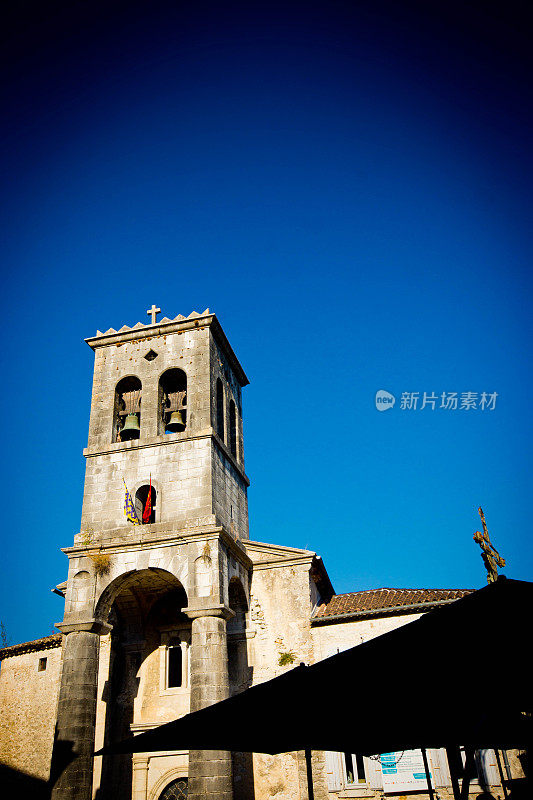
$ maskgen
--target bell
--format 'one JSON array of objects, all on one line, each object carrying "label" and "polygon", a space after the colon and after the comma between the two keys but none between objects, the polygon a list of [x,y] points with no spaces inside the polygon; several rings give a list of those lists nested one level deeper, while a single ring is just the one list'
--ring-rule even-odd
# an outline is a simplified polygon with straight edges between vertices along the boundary
[{"label": "bell", "polygon": [[172,411],[169,421],[166,426],[166,430],[170,432],[180,432],[186,429],[185,423],[183,419],[181,411]]},{"label": "bell", "polygon": [[129,413],[126,417],[124,425],[120,433],[122,441],[126,441],[139,438],[140,434],[140,429],[138,416],[134,413]]}]

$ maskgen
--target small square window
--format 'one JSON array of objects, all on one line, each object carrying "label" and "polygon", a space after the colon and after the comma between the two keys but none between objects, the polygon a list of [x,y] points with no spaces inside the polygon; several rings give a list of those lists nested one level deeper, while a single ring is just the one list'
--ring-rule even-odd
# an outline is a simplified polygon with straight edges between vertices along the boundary
[{"label": "small square window", "polygon": [[359,783],[359,784],[366,783],[366,778],[365,767],[363,757],[359,754],[344,753],[344,763],[346,778],[346,785],[348,786]]},{"label": "small square window", "polygon": [[45,671],[47,667],[47,658],[45,657],[41,657],[43,658],[39,658],[38,665],[38,671]]},{"label": "small square window", "polygon": [[161,633],[162,644],[160,648],[160,694],[178,694],[189,687],[189,643],[190,635],[186,630],[178,631],[166,631]]}]

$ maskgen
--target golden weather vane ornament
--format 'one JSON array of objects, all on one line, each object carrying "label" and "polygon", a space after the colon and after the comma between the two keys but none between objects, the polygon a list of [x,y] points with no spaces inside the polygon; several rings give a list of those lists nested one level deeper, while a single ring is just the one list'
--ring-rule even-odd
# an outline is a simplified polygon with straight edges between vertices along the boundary
[{"label": "golden weather vane ornament", "polygon": [[487,570],[487,583],[491,583],[496,581],[498,577],[498,567],[504,567],[506,562],[499,554],[490,541],[483,511],[479,506],[478,511],[482,524],[483,532],[476,531],[473,536],[474,541],[480,545],[482,551],[481,555]]}]

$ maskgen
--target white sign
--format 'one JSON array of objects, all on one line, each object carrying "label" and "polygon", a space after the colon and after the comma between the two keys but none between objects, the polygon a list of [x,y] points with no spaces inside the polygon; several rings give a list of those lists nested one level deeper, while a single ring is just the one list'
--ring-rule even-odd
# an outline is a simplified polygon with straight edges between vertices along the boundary
[{"label": "white sign", "polygon": [[408,750],[402,752],[382,753],[380,757],[383,779],[383,792],[427,791],[427,780],[421,750]]}]

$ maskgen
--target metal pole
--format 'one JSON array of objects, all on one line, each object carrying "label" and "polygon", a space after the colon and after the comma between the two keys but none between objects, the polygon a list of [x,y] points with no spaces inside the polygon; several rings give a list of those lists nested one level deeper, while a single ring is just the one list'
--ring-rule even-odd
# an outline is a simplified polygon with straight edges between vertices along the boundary
[{"label": "metal pole", "polygon": [[450,776],[454,798],[454,800],[461,800],[461,795],[458,781],[457,776],[455,769],[455,763],[453,751],[451,748],[446,748],[446,751]]},{"label": "metal pole", "polygon": [[476,772],[475,759],[475,749],[469,747],[465,749],[465,762],[463,779],[461,789],[461,797],[463,800],[467,800],[468,798],[470,783],[471,779],[475,776]]},{"label": "metal pole", "polygon": [[428,789],[430,800],[434,800],[434,795],[433,788],[431,782],[431,777],[427,757],[426,748],[421,749]]},{"label": "metal pole", "polygon": [[312,769],[311,758],[311,749],[305,749],[305,755],[307,776],[308,792],[308,800],[314,800],[313,781]]},{"label": "metal pole", "polygon": [[508,798],[508,793],[504,776],[499,750],[495,748],[494,752],[496,756],[499,773],[505,800]]}]

